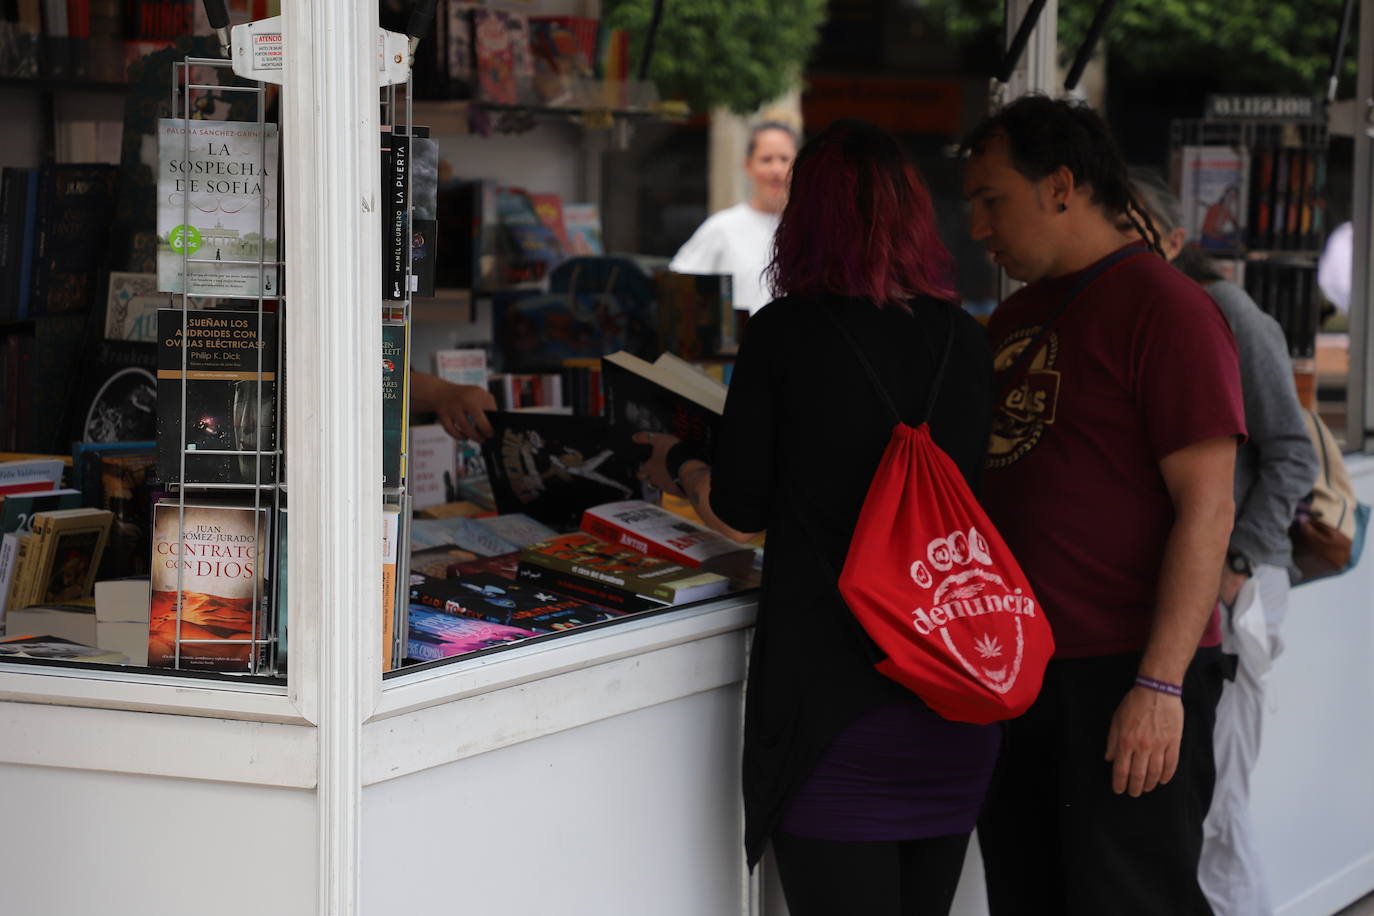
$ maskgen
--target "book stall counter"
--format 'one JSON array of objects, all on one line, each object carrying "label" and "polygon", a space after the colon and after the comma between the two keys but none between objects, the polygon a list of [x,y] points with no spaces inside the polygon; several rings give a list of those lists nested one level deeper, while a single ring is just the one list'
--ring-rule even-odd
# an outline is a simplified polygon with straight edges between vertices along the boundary
[{"label": "book stall counter", "polygon": [[[461,901],[470,912],[638,912],[652,899],[655,913],[746,912],[750,885],[739,846],[738,771],[742,725],[742,683],[755,599],[749,594],[723,597],[546,641],[401,672],[385,680],[377,706],[362,728],[362,913],[388,914]],[[213,895],[203,895],[203,873],[171,869],[159,879],[158,899],[198,899],[198,913],[256,912],[315,913],[320,771],[317,730],[278,688],[115,674],[10,672],[0,663],[0,735],[0,774],[23,822],[43,825],[53,797],[110,813],[87,821],[77,836],[67,828],[10,834],[0,846],[0,871],[19,896],[6,898],[18,913],[148,912],[147,861],[177,857],[187,838],[162,812],[195,810],[197,861],[232,860],[238,877]],[[554,836],[557,850],[532,879],[526,856],[453,856],[455,846],[512,848],[537,836],[545,849]],[[53,861],[85,862],[82,882],[58,882]]]}]

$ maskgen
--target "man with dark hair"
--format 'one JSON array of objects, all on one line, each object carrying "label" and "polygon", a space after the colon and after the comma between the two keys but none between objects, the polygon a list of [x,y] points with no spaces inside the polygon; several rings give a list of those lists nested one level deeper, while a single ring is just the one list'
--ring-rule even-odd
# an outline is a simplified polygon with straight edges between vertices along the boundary
[{"label": "man with dark hair", "polygon": [[[1215,605],[1233,514],[1232,482],[1237,438],[1245,434],[1236,348],[1224,318],[1207,294],[1157,256],[1158,234],[1131,194],[1124,164],[1102,120],[1086,106],[1031,95],[1013,103],[975,130],[968,140],[964,185],[973,233],[1011,277],[1027,285],[1001,304],[988,325],[999,379],[984,487],[987,510],[1022,565],[1054,629],[1057,648],[1038,701],[1024,717],[1007,723],[1002,758],[979,828],[993,914],[1209,914],[1197,882],[1197,862],[1214,779],[1211,730],[1224,675]],[[1134,242],[1117,228],[1124,219],[1153,244]]]}]

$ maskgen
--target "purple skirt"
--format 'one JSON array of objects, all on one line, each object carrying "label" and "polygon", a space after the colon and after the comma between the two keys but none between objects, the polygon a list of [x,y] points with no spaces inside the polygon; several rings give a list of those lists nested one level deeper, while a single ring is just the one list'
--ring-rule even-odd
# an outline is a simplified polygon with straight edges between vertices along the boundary
[{"label": "purple skirt", "polygon": [[778,829],[795,836],[836,841],[895,841],[968,833],[974,828],[995,764],[1001,740],[1001,726],[964,724],[943,719],[915,697],[883,705],[855,721],[835,738],[810,776],[787,803]]}]

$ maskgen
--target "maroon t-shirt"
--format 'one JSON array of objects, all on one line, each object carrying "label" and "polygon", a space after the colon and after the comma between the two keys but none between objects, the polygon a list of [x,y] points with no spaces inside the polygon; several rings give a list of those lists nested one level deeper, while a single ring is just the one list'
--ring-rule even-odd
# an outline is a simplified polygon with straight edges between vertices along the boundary
[{"label": "maroon t-shirt", "polygon": [[[1211,438],[1244,435],[1244,417],[1235,340],[1217,304],[1197,285],[1153,253],[1142,252],[1107,269],[1062,315],[1015,387],[996,402],[983,495],[988,512],[1028,576],[1054,630],[1058,658],[1090,657],[1144,649],[1152,625],[1159,572],[1175,513],[1158,462],[1179,449]],[[1080,277],[1075,274],[1032,283],[1005,300],[988,323],[997,369],[1006,370]],[[1216,613],[1201,645],[1220,643]]]}]

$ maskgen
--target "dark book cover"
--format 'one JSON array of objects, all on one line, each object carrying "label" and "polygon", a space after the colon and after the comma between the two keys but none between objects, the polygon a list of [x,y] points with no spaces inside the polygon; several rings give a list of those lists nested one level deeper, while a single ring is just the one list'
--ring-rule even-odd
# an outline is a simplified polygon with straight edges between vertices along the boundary
[{"label": "dark book cover", "polygon": [[524,513],[556,528],[575,528],[585,508],[630,497],[635,482],[633,469],[609,447],[608,425],[599,418],[533,413],[497,412],[489,414],[494,432],[482,447],[498,509],[502,513]]},{"label": "dark book cover", "polygon": [[382,212],[383,298],[387,300],[402,300],[406,298],[407,268],[409,249],[409,179],[411,136],[387,132],[383,135],[382,160],[382,186],[383,202]]},{"label": "dark book cover", "polygon": [[407,325],[402,322],[384,322],[382,328],[382,453],[383,487],[388,488],[400,487],[404,471],[404,449],[406,434],[406,391],[408,384],[408,373],[406,361],[406,345]]},{"label": "dark book cover", "polygon": [[517,579],[525,584],[583,600],[626,613],[631,613],[665,607],[664,603],[613,585],[531,563],[521,563],[517,568]]},{"label": "dark book cover", "polygon": [[0,322],[19,320],[20,277],[23,271],[24,244],[27,228],[29,174],[34,170],[6,167],[0,177]]},{"label": "dark book cover", "polygon": [[[720,422],[719,413],[679,391],[664,386],[645,373],[652,373],[652,365],[621,354],[613,354],[602,360],[603,413],[610,425],[612,446],[635,469],[648,457],[649,448],[633,441],[634,435],[644,432],[671,434],[686,444],[691,455],[708,456],[712,454]],[[646,489],[634,498],[646,498],[652,495]]]},{"label": "dark book cover", "polygon": [[480,286],[481,274],[482,220],[481,218],[482,182],[472,181],[448,181],[437,190],[437,243],[444,256],[435,263],[436,286],[455,289],[475,289]]},{"label": "dark book cover", "polygon": [[109,443],[154,440],[157,433],[157,393],[158,345],[146,342],[106,340],[97,333],[90,334],[77,375],[78,379],[73,405],[70,439],[75,442]]},{"label": "dark book cover", "polygon": [[1249,197],[1251,209],[1247,242],[1251,248],[1263,248],[1266,244],[1265,240],[1270,227],[1275,151],[1271,149],[1260,149],[1255,152],[1252,166],[1251,179],[1252,185]]},{"label": "dark book cover", "polygon": [[436,275],[436,263],[439,256],[437,226],[439,147],[437,140],[415,136],[411,141],[411,210],[410,251],[413,295],[420,297],[431,297],[435,295]]},{"label": "dark book cover", "polygon": [[669,271],[657,271],[655,277],[657,300],[659,340],[662,349],[689,361],[732,353],[737,350],[731,276],[682,274]]},{"label": "dark book cover", "polygon": [[615,618],[621,615],[607,608],[492,575],[478,574],[461,578],[439,580],[412,576],[411,601],[445,613],[541,632],[560,631]]},{"label": "dark book cover", "polygon": [[155,482],[156,452],[150,450],[145,452],[106,455],[100,460],[101,507],[113,513],[111,530],[99,569],[98,580],[149,575],[151,535],[151,512]]},{"label": "dark book cover", "polygon": [[1266,247],[1272,249],[1282,248],[1284,243],[1284,230],[1286,226],[1289,201],[1288,191],[1290,182],[1289,177],[1292,161],[1292,150],[1279,149],[1275,152],[1276,162],[1270,232],[1266,235]]},{"label": "dark book cover", "polygon": [[506,282],[517,282],[544,278],[564,259],[564,253],[555,232],[541,220],[528,193],[521,188],[501,187],[496,191],[496,205],[502,233]]},{"label": "dark book cover", "polygon": [[638,351],[652,334],[649,315],[614,295],[589,291],[578,293],[543,293],[531,291],[506,291],[491,294],[493,337],[500,342],[500,368],[506,372],[544,372],[560,370],[566,359],[595,359],[621,349]]},{"label": "dark book cover", "polygon": [[1300,149],[1293,149],[1291,153],[1291,158],[1286,219],[1283,229],[1283,242],[1280,248],[1291,249],[1298,247],[1300,236],[1301,216],[1304,203],[1305,178],[1309,153]]},{"label": "dark book cover", "polygon": [[456,564],[452,575],[456,577],[469,576],[477,574],[488,574],[512,581],[516,580],[519,561],[519,551],[515,552],[488,557],[481,557]]},{"label": "dark book cover", "polygon": [[110,214],[115,198],[117,167],[103,164],[57,164],[43,166],[39,180],[39,199],[32,294],[29,311],[31,316],[90,310],[95,301],[100,270],[107,265],[109,241]]},{"label": "dark book cover", "polygon": [[[157,401],[158,477],[163,484],[181,482],[181,450],[184,435],[186,483],[274,483],[276,438],[277,318],[276,313],[230,310],[187,312],[188,327],[183,334],[181,310],[165,308],[158,313],[159,339]],[[183,368],[183,340],[188,344]],[[183,384],[186,391],[185,409],[182,403]],[[188,421],[183,431],[182,416]]]},{"label": "dark book cover", "polygon": [[77,373],[73,371],[74,355],[80,353],[92,314],[79,312],[49,315],[35,318],[33,336],[21,336],[17,383],[16,450],[47,454],[66,453],[70,448],[67,423],[76,389]]}]

